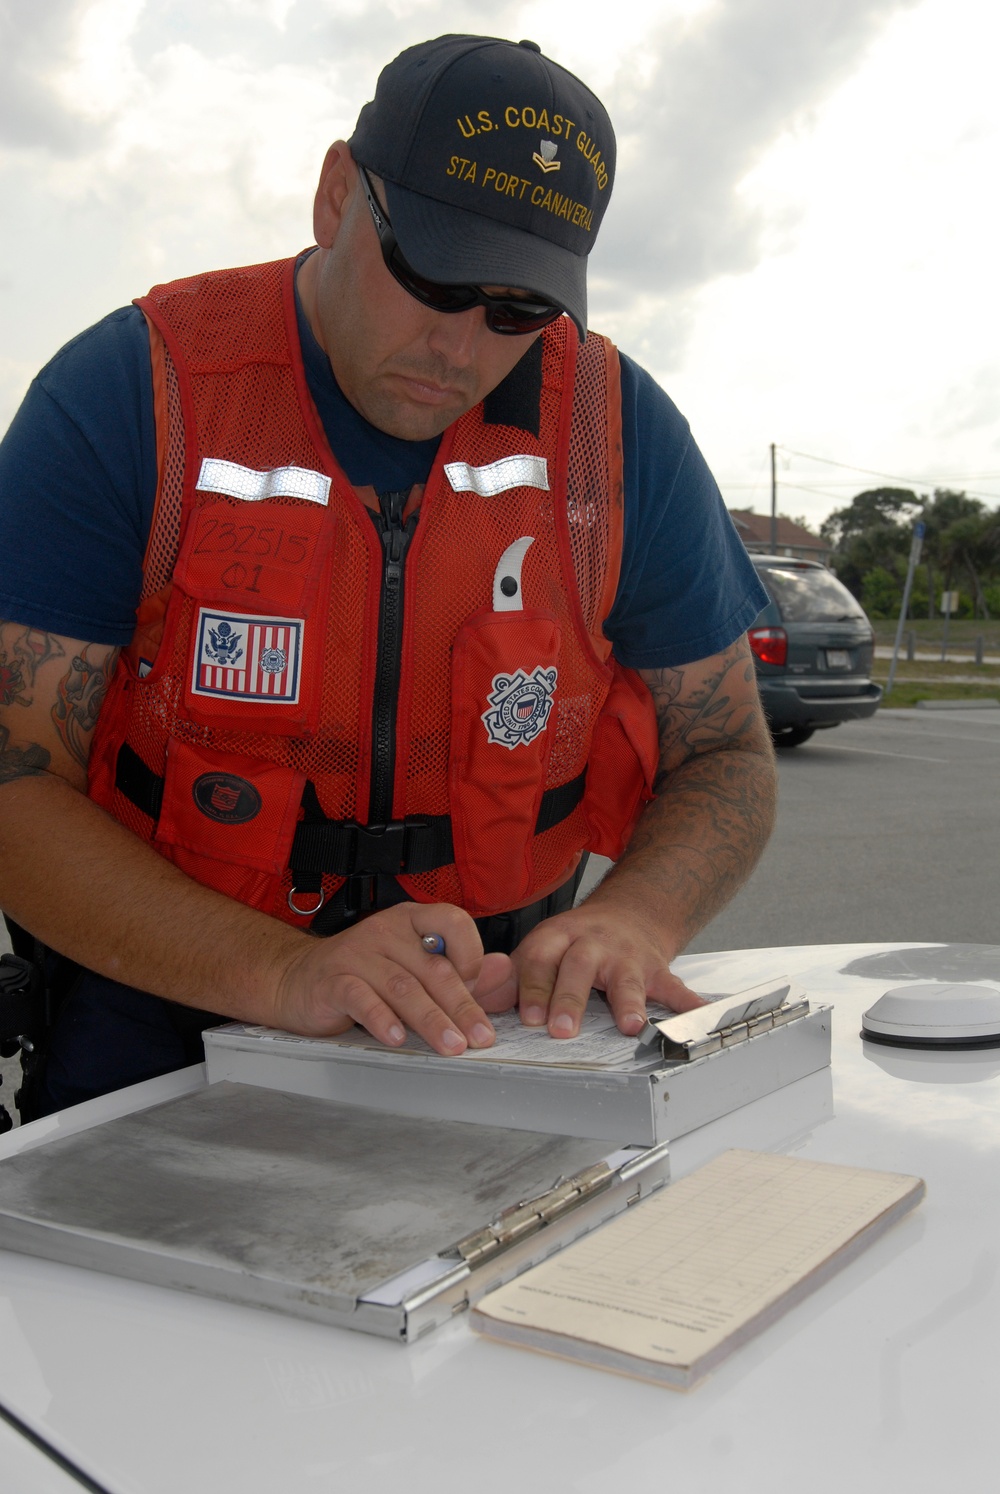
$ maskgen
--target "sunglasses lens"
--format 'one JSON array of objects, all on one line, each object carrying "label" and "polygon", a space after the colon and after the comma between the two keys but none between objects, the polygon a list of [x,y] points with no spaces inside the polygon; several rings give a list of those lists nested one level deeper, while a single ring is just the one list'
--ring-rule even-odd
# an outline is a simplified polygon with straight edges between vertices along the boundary
[{"label": "sunglasses lens", "polygon": [[448,285],[428,280],[416,273],[405,260],[396,245],[393,250],[388,266],[395,279],[413,296],[427,306],[443,312],[462,311],[476,304],[476,292],[470,287],[459,285]]},{"label": "sunglasses lens", "polygon": [[562,313],[560,309],[549,304],[510,300],[491,303],[486,307],[486,323],[496,333],[510,335],[525,334],[542,328],[556,320]]},{"label": "sunglasses lens", "polygon": [[403,256],[397,244],[393,243],[391,251],[386,257],[386,265],[398,283],[424,305],[438,311],[447,313],[464,311],[478,305],[484,305],[487,325],[494,332],[503,335],[519,335],[538,330],[554,321],[562,314],[560,309],[544,302],[487,297],[474,286],[442,283],[426,279],[413,270]]}]

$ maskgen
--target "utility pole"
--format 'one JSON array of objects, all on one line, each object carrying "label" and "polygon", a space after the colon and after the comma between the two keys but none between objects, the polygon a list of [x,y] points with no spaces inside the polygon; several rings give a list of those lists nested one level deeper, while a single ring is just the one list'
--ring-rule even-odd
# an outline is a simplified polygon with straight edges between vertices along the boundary
[{"label": "utility pole", "polygon": [[777,494],[776,471],[776,445],[772,442],[770,446],[771,486],[771,514],[770,537],[770,549],[772,554],[777,554]]}]

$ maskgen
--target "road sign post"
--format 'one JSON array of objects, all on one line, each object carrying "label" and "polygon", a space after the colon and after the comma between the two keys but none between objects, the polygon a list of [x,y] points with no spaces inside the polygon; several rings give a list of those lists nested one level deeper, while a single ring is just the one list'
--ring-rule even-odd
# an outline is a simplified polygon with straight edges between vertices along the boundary
[{"label": "road sign post", "polygon": [[892,658],[887,685],[886,697],[892,692],[904,625],[907,615],[915,570],[920,558],[925,530],[925,524],[919,520],[914,526],[908,569],[901,605]]}]

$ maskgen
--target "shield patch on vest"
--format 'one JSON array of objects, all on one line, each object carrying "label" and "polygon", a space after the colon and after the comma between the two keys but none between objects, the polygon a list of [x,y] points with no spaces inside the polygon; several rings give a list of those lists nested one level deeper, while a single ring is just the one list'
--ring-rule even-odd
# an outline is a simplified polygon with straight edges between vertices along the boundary
[{"label": "shield patch on vest", "polygon": [[212,610],[202,607],[198,614],[192,688],[194,694],[257,701],[296,704],[299,696],[302,634],[304,625],[301,619],[274,618],[270,619]]},{"label": "shield patch on vest", "polygon": [[202,774],[192,784],[192,794],[198,809],[209,818],[216,822],[235,825],[246,823],[258,814],[262,806],[261,796],[252,783],[236,775],[217,771]]},{"label": "shield patch on vest", "polygon": [[520,669],[511,674],[500,674],[494,677],[492,690],[488,699],[493,708],[482,715],[489,739],[510,749],[531,741],[543,731],[549,719],[557,677],[556,667],[546,669],[538,667],[529,675]]}]

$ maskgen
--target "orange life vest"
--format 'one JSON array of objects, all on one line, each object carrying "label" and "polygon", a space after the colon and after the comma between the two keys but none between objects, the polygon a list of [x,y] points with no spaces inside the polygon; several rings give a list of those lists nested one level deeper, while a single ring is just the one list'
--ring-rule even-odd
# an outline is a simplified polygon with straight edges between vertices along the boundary
[{"label": "orange life vest", "polygon": [[209,274],[154,288],[140,304],[150,325],[158,441],[159,485],[133,645],[124,653],[97,726],[90,767],[90,796],[194,879],[300,927],[350,877],[390,873],[416,901],[449,901],[481,916],[528,904],[567,880],[585,847],[616,858],[650,792],[658,748],[651,700],[640,679],[614,662],[601,625],[615,598],[621,550],[622,500],[618,354],[594,334],[581,347],[567,317],[547,329],[499,388],[446,432],[418,507],[394,494],[377,523],[335,462],[306,385],[296,322],[293,260]]}]

